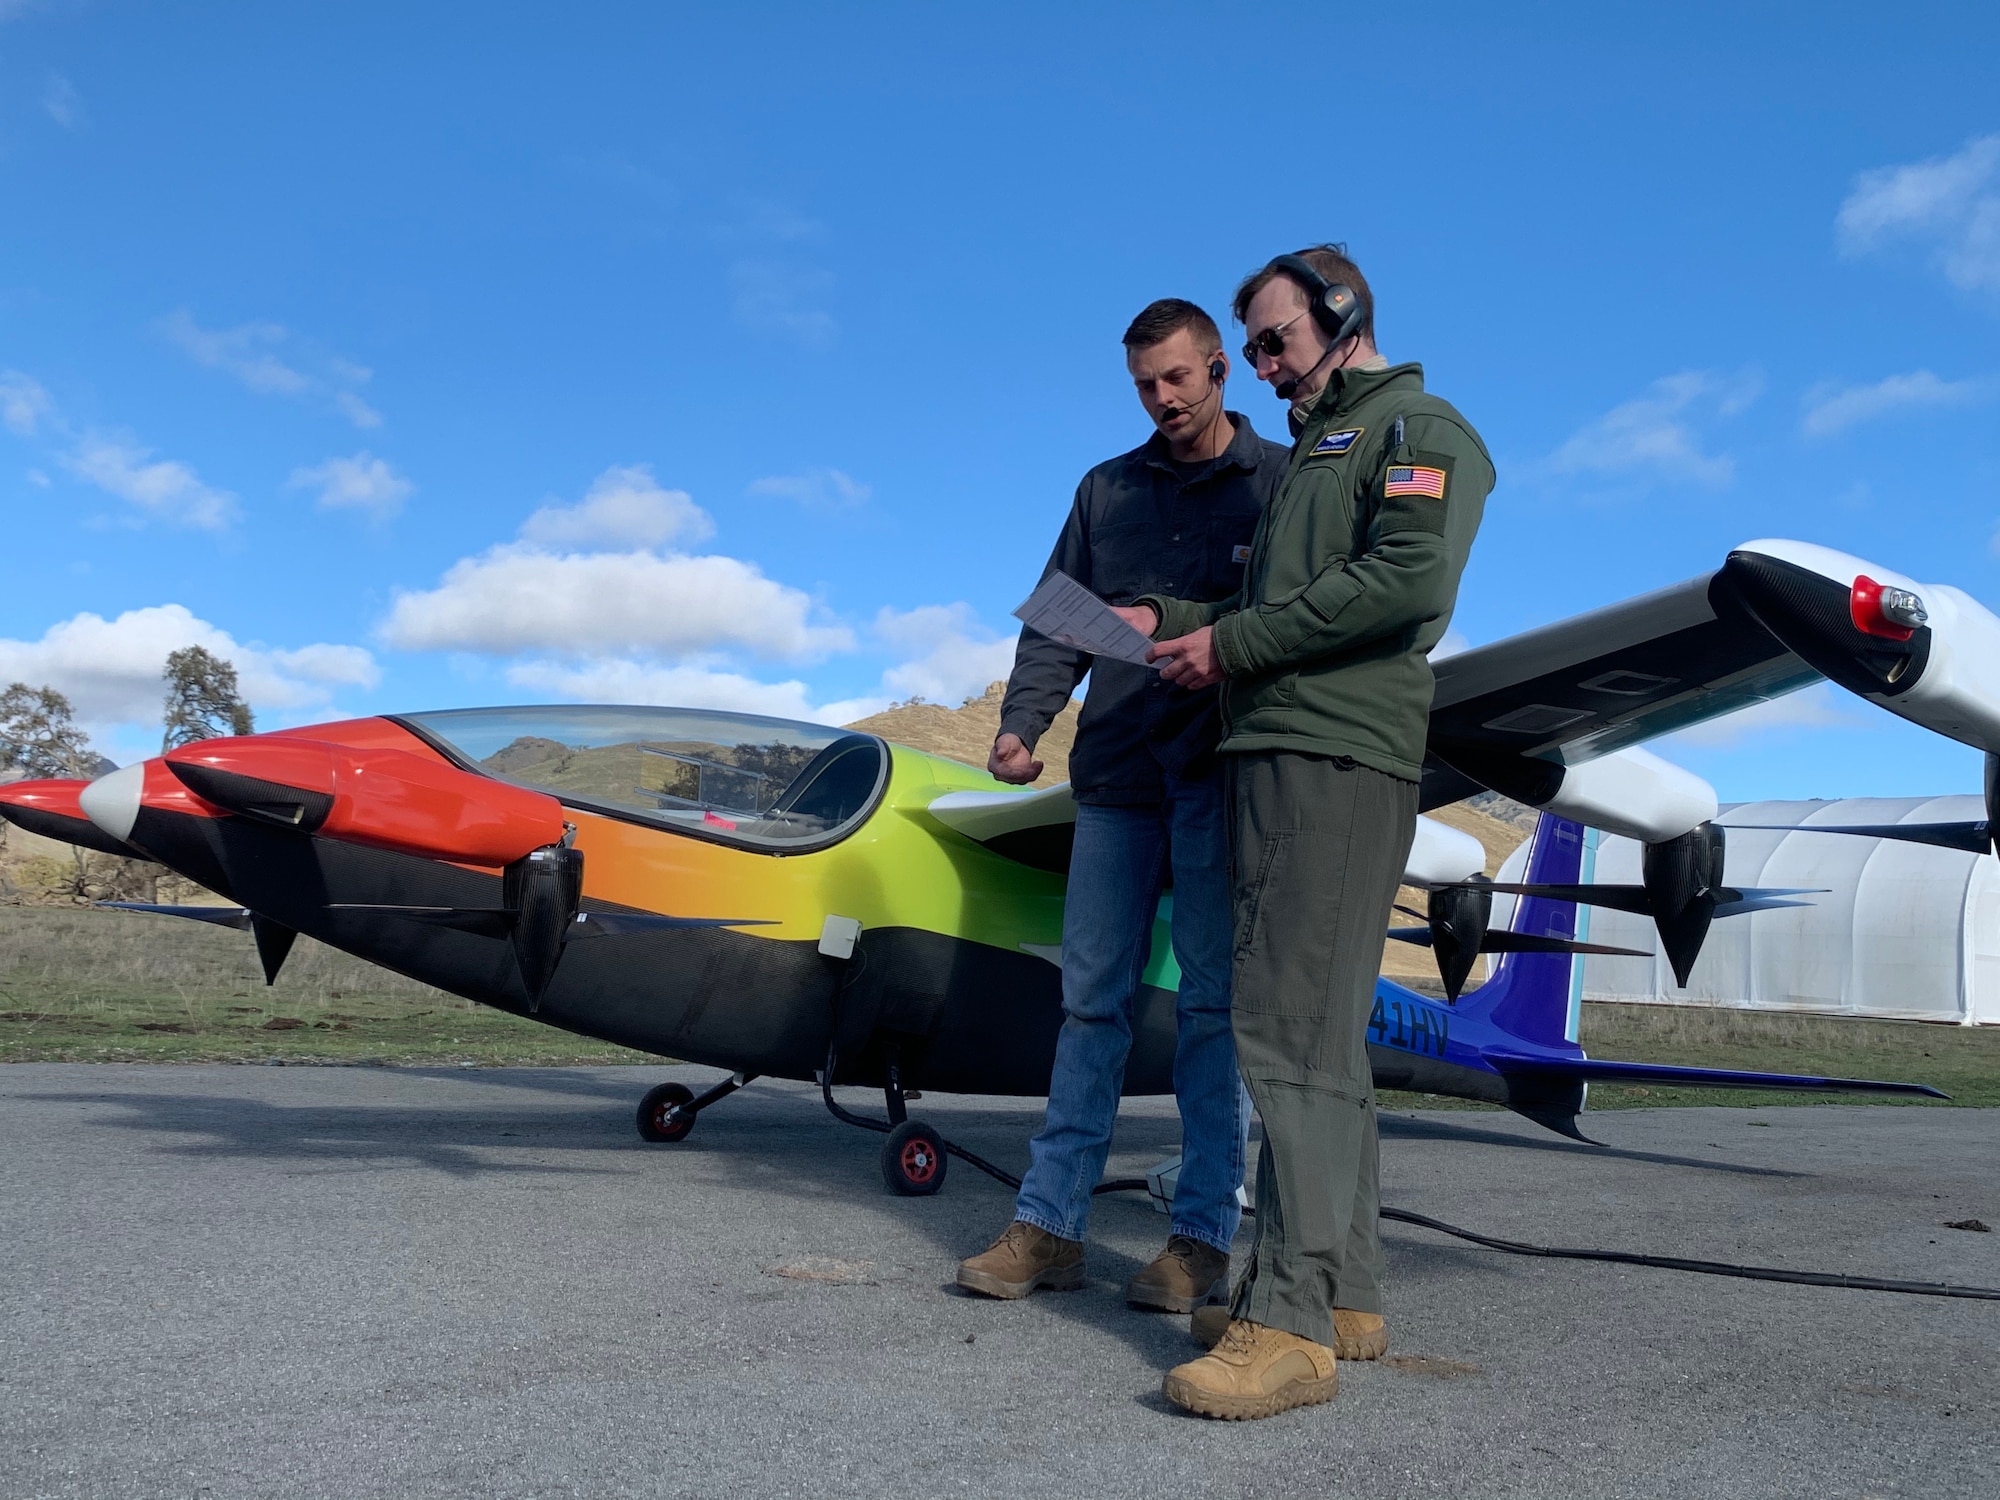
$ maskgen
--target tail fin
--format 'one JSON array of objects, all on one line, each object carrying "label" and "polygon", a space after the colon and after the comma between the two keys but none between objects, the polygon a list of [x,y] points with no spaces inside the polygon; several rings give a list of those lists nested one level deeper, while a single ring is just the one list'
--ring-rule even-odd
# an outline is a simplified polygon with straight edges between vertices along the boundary
[{"label": "tail fin", "polygon": [[[1495,1026],[1531,1045],[1562,1049],[1576,1040],[1578,983],[1582,974],[1575,956],[1567,954],[1512,953],[1503,955],[1487,983],[1460,1000],[1461,1010],[1481,1009]],[[1524,881],[1541,884],[1577,884],[1588,878],[1586,829],[1574,822],[1543,812],[1533,835]],[[1518,898],[1507,928],[1512,931],[1568,939],[1579,939],[1577,905],[1536,896]]]}]

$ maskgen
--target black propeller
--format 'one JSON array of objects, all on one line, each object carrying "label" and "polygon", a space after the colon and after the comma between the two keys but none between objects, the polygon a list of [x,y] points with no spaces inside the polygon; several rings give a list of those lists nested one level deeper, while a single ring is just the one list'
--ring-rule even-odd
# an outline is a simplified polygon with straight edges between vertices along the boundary
[{"label": "black propeller", "polygon": [[512,942],[530,1013],[536,1013],[568,943],[580,938],[620,936],[666,929],[771,925],[767,919],[686,918],[659,914],[586,912],[580,909],[584,855],[566,840],[534,850],[503,870],[502,907],[484,908],[359,903],[331,904],[328,911],[388,915]]},{"label": "black propeller", "polygon": [[296,930],[246,908],[123,902],[98,902],[98,906],[121,910],[173,916],[252,932],[267,985],[273,985],[298,936]]},{"label": "black propeller", "polygon": [[1731,824],[1735,827],[1771,831],[1829,833],[1869,837],[1949,848],[1977,855],[1992,852],[2000,856],[2000,756],[1989,752],[1985,758],[1984,797],[1987,817],[1978,820],[1909,824],[1852,825],[1765,825]]},{"label": "black propeller", "polygon": [[1433,898],[1449,889],[1502,892],[1615,909],[1652,917],[1678,985],[1684,987],[1714,919],[1773,909],[1811,904],[1784,898],[1825,893],[1821,890],[1794,888],[1736,888],[1721,884],[1725,849],[1724,828],[1707,821],[1675,839],[1645,846],[1642,862],[1642,884],[1491,883],[1480,878],[1434,892]]},{"label": "black propeller", "polygon": [[1490,929],[1491,892],[1510,888],[1495,886],[1482,875],[1461,884],[1431,890],[1426,914],[1398,904],[1395,910],[1428,923],[1422,928],[1390,928],[1388,938],[1433,949],[1448,999],[1456,1003],[1479,953],[1543,953],[1596,954],[1647,957],[1645,952],[1543,935]]}]

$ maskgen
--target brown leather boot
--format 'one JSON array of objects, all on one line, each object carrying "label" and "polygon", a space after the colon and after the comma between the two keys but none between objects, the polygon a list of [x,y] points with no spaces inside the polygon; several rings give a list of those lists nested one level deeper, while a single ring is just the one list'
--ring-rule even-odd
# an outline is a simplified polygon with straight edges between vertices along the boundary
[{"label": "brown leather boot", "polygon": [[1228,1293],[1229,1255],[1186,1236],[1174,1235],[1156,1258],[1132,1278],[1126,1289],[1126,1301],[1134,1307],[1177,1313],[1188,1313]]},{"label": "brown leather boot", "polygon": [[[1344,1361],[1367,1361],[1380,1358],[1387,1351],[1388,1339],[1385,1322],[1381,1315],[1337,1308],[1332,1311],[1335,1339],[1333,1347],[1337,1358]],[[1214,1348],[1232,1319],[1227,1305],[1196,1308],[1191,1319],[1191,1333],[1198,1344],[1205,1349]]]},{"label": "brown leather boot", "polygon": [[960,1263],[955,1283],[962,1288],[996,1298],[1020,1299],[1039,1289],[1070,1290],[1081,1288],[1086,1277],[1082,1242],[1064,1239],[1018,1219],[1009,1225],[989,1249]]},{"label": "brown leather boot", "polygon": [[1198,1415],[1228,1420],[1254,1420],[1297,1407],[1327,1401],[1337,1393],[1338,1377],[1334,1350],[1277,1328],[1238,1319],[1230,1322],[1216,1346],[1207,1355],[1169,1371],[1162,1384],[1165,1398]]}]

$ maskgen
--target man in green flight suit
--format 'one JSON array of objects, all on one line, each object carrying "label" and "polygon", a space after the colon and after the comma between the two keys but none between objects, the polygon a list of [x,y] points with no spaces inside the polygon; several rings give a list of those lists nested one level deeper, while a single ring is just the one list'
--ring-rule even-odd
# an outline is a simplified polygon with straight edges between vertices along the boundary
[{"label": "man in green flight suit", "polygon": [[1233,306],[1249,337],[1244,356],[1290,405],[1295,444],[1284,480],[1258,523],[1240,594],[1212,605],[1147,595],[1120,613],[1158,641],[1151,654],[1182,687],[1222,686],[1235,922],[1232,1022],[1241,1069],[1263,1122],[1254,1253],[1209,1354],[1170,1371],[1164,1394],[1185,1409],[1212,1417],[1261,1417],[1334,1395],[1337,1357],[1372,1358],[1387,1346],[1380,1299],[1379,1156],[1366,1030],[1385,929],[1414,834],[1433,683],[1427,654],[1443,636],[1495,471],[1480,437],[1451,405],[1425,392],[1419,364],[1390,365],[1375,350],[1372,292],[1342,246],[1324,245],[1277,258],[1242,283]]}]

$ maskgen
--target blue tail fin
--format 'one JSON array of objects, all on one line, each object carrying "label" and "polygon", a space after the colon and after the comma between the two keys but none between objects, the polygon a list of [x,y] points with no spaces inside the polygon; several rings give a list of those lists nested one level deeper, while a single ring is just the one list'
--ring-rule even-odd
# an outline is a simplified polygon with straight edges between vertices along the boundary
[{"label": "blue tail fin", "polygon": [[[1459,1008],[1483,1012],[1494,1026],[1532,1045],[1565,1050],[1576,1038],[1577,959],[1569,954],[1511,953],[1501,957],[1489,982],[1464,997]],[[1577,823],[1544,812],[1538,821],[1523,881],[1533,883],[1576,884],[1585,879],[1586,831]],[[1516,932],[1577,939],[1578,908],[1572,903],[1525,895],[1518,899],[1509,928]]]}]

